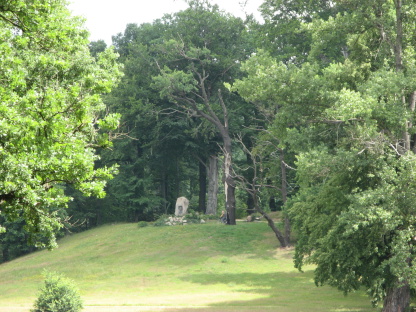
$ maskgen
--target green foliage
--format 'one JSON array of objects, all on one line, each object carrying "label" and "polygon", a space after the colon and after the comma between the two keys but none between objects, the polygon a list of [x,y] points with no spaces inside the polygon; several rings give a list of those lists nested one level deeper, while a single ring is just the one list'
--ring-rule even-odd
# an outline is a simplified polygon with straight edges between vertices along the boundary
[{"label": "green foliage", "polygon": [[72,280],[70,280],[57,273],[44,271],[45,279],[44,284],[37,299],[34,304],[34,308],[30,312],[77,312],[82,310],[83,306],[79,291]]},{"label": "green foliage", "polygon": [[187,213],[184,218],[189,224],[201,224],[201,220],[205,220],[205,215],[191,209],[190,208],[187,212]]},{"label": "green foliage", "polygon": [[[309,157],[305,155],[299,160],[298,167],[301,181],[305,183],[298,196],[291,200],[289,205],[294,224],[300,237],[295,258],[297,267],[301,268],[304,263],[314,263],[318,265],[315,281],[320,285],[327,283],[347,292],[357,289],[362,285],[371,290],[371,295],[376,303],[384,297],[384,290],[380,283],[392,283],[399,278],[407,281],[413,286],[415,282],[413,268],[406,265],[406,258],[415,252],[412,240],[413,234],[416,230],[414,216],[416,210],[413,191],[409,192],[414,180],[413,171],[415,156],[410,154],[398,160],[393,153],[382,155],[366,152],[357,157],[357,150],[349,152],[339,152],[334,156],[323,151],[318,159],[316,155]],[[320,160],[311,163],[312,159]]]},{"label": "green foliage", "polygon": [[[290,63],[301,64],[305,62],[313,49],[315,45],[322,43],[337,43],[344,38],[341,31],[335,28],[328,27],[325,33],[321,33],[321,37],[310,31],[309,27],[315,21],[320,24],[324,24],[331,16],[335,16],[337,12],[341,12],[345,11],[340,1],[335,6],[333,1],[285,0],[265,0],[261,6],[260,10],[265,21],[262,25],[256,27],[258,32],[256,36],[258,46],[272,54],[274,58],[285,63]],[[325,45],[325,49],[322,54],[317,56],[326,59],[330,59],[325,55],[328,50],[336,50],[341,46],[337,45]],[[328,41],[329,38],[333,39]]]},{"label": "green foliage", "polygon": [[139,229],[140,228],[147,227],[149,225],[148,222],[144,221],[139,221],[138,224]]},{"label": "green foliage", "polygon": [[153,222],[153,225],[157,227],[164,226],[168,225],[166,224],[169,220],[169,215],[162,215],[158,217],[156,221]]},{"label": "green foliage", "polygon": [[96,123],[105,107],[99,95],[109,92],[120,76],[120,67],[116,62],[117,56],[111,48],[99,54],[97,62],[90,54],[88,48],[88,35],[79,19],[71,17],[62,0],[47,1],[37,0],[35,1],[8,1],[0,7],[0,51],[2,67],[0,74],[0,120],[1,124],[0,137],[0,199],[2,212],[12,219],[18,217],[25,219],[27,231],[32,234],[42,232],[47,238],[46,243],[38,241],[39,245],[51,247],[55,246],[55,234],[62,225],[56,212],[57,208],[65,207],[70,198],[64,194],[62,184],[72,184],[86,195],[104,196],[104,186],[117,170],[114,166],[110,167],[95,168],[94,164],[98,157],[95,152],[95,148],[108,145],[109,137],[99,131]]},{"label": "green foliage", "polygon": [[219,212],[215,215],[204,215],[203,218],[205,220],[213,220],[217,221],[218,220],[221,213]]},{"label": "green foliage", "polygon": [[89,48],[91,55],[97,58],[99,53],[101,53],[105,51],[107,47],[107,45],[104,40],[97,40],[99,41],[94,41],[89,43]]},{"label": "green foliage", "polygon": [[[257,151],[262,152],[261,147],[269,146],[273,135],[278,145],[296,155],[297,194],[290,199],[284,208],[289,213],[298,236],[295,259],[296,266],[300,269],[307,263],[316,265],[315,280],[317,285],[329,284],[347,293],[364,286],[376,304],[391,295],[390,291],[405,285],[414,290],[416,285],[413,260],[416,253],[414,249],[415,215],[413,180],[415,158],[414,99],[416,87],[414,80],[415,58],[413,47],[416,42],[414,34],[415,21],[406,18],[415,14],[414,3],[401,6],[388,1],[324,1],[319,4],[329,4],[328,10],[310,10],[314,3],[301,1],[266,1],[262,8],[272,18],[274,13],[282,18],[267,21],[282,28],[296,22],[291,18],[302,16],[297,29],[301,29],[312,38],[301,62],[293,61],[280,62],[261,50],[242,66],[249,76],[233,84],[232,88],[257,105],[274,119],[266,135],[259,137]],[[319,15],[324,11],[333,13],[328,16]]]},{"label": "green foliage", "polygon": [[[102,151],[102,163],[110,165],[115,161],[121,164],[119,175],[109,183],[108,192],[110,196],[106,200],[113,211],[123,206],[125,220],[135,222],[139,220],[154,221],[158,215],[166,213],[173,213],[174,203],[180,192],[187,195],[190,191],[189,182],[196,180],[195,171],[197,164],[191,160],[202,151],[199,134],[194,137],[190,135],[193,120],[187,120],[184,116],[173,111],[169,102],[160,99],[159,90],[152,88],[152,77],[160,74],[158,66],[164,67],[165,60],[168,56],[159,42],[174,40],[166,35],[170,26],[159,21],[149,24],[144,24],[139,26],[132,24],[128,25],[124,33],[115,37],[114,43],[121,56],[120,60],[124,63],[125,73],[122,82],[106,99],[112,112],[122,113],[121,128],[127,135],[117,140],[111,150]],[[176,72],[181,75],[180,71]]]},{"label": "green foliage", "polygon": [[247,215],[247,209],[244,209],[240,208],[239,210],[237,207],[236,212],[236,218],[239,219],[244,219]]},{"label": "green foliage", "polygon": [[24,228],[25,223],[23,219],[18,219],[13,222],[9,222],[4,216],[0,216],[0,222],[7,230],[0,234],[0,263],[12,260],[22,255],[26,254],[35,250],[34,246],[28,246],[27,241],[29,236],[27,232]]},{"label": "green foliage", "polygon": [[162,70],[162,75],[154,77],[154,82],[153,87],[158,90],[160,90],[161,97],[168,97],[173,100],[174,100],[173,94],[177,93],[180,94],[187,94],[185,93],[196,91],[196,82],[194,78],[192,73],[188,73],[181,71],[175,70],[171,70],[166,67]]},{"label": "green foliage", "polygon": [[[124,66],[124,75],[120,84],[104,100],[110,108],[111,112],[121,114],[121,131],[126,134],[113,143],[112,150],[102,151],[100,164],[110,166],[115,162],[120,164],[119,175],[109,182],[107,190],[106,207],[114,211],[122,207],[126,212],[122,214],[126,221],[136,222],[140,220],[153,221],[161,214],[173,214],[175,199],[183,195],[197,203],[199,188],[205,187],[200,182],[198,169],[200,161],[204,162],[209,156],[221,153],[218,143],[222,140],[217,128],[206,120],[202,120],[198,114],[193,114],[183,108],[189,101],[194,101],[196,106],[206,112],[205,105],[209,105],[220,117],[223,111],[218,98],[218,89],[224,90],[223,82],[230,82],[241,73],[238,65],[253,49],[248,42],[248,33],[242,20],[225,13],[207,1],[189,1],[189,6],[186,10],[165,16],[151,23],[139,25],[129,24],[123,33],[114,37],[114,45]],[[253,118],[253,108],[234,93],[223,91],[223,97],[226,102],[230,117],[229,127],[234,134],[238,131],[249,132],[248,128],[242,129],[241,124],[248,125]],[[198,75],[207,76],[204,81],[209,102],[203,102]],[[101,46],[96,43],[89,47],[96,49]],[[180,100],[185,95],[187,101]],[[79,210],[85,209],[78,205]]]}]

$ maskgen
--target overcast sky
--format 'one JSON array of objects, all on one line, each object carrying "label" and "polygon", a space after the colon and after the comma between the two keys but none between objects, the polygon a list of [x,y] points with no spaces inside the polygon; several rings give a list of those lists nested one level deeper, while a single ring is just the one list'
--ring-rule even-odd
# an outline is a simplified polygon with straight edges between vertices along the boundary
[{"label": "overcast sky", "polygon": [[[101,39],[105,40],[107,44],[111,44],[111,37],[119,33],[123,33],[127,24],[132,23],[141,24],[147,22],[151,22],[158,18],[160,18],[166,13],[173,13],[188,8],[184,0],[86,0],[69,0],[69,9],[76,15],[83,16],[86,20],[86,26],[90,32],[90,38],[92,42]],[[254,14],[257,18],[261,18],[257,9],[264,0],[211,0],[212,3],[218,4],[220,8],[237,16],[244,17],[246,12],[250,14]],[[244,9],[240,3],[246,3]]]}]

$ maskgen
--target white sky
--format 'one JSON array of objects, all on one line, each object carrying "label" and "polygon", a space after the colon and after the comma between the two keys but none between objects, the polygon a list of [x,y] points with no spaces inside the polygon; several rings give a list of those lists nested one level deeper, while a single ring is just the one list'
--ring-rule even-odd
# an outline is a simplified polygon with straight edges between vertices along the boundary
[{"label": "white sky", "polygon": [[[154,21],[155,19],[160,18],[166,13],[175,13],[188,7],[184,0],[82,0],[69,0],[69,8],[73,14],[86,18],[86,26],[90,32],[90,40],[94,41],[102,39],[109,45],[111,44],[111,37],[119,33],[124,33],[125,28],[128,23],[135,23],[140,24]],[[260,19],[258,8],[264,0],[211,0],[211,2],[219,5],[220,9],[231,13],[236,16],[244,17],[246,12],[249,14],[254,14],[257,19]],[[243,11],[241,3],[246,3]]]}]

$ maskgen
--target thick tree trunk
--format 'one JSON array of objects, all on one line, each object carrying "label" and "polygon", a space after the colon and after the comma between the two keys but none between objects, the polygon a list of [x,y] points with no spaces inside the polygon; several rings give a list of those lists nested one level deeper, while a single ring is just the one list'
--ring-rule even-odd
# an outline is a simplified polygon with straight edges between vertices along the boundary
[{"label": "thick tree trunk", "polygon": [[383,308],[382,312],[403,312],[408,311],[410,303],[410,288],[408,284],[406,284],[399,288],[391,288],[387,289],[387,294],[384,300]]},{"label": "thick tree trunk", "polygon": [[206,164],[201,161],[199,163],[199,211],[204,212],[206,211],[206,202],[207,182],[207,171]]},{"label": "thick tree trunk", "polygon": [[217,201],[218,193],[218,158],[215,156],[210,156],[209,159],[207,171],[208,171],[208,197],[206,209],[206,214],[210,214],[214,215],[217,213],[217,209],[218,199]]}]

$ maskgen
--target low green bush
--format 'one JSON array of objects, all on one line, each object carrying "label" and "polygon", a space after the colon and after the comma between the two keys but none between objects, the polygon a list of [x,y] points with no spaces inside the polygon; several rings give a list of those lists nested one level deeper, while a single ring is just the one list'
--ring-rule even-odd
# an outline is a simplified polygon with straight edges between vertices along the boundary
[{"label": "low green bush", "polygon": [[57,273],[44,271],[45,279],[44,284],[40,291],[40,293],[34,304],[34,308],[30,312],[78,312],[82,310],[83,304],[78,289],[72,280],[68,279]]},{"label": "low green bush", "polygon": [[239,219],[245,219],[247,216],[247,210],[245,209],[236,209],[236,218]]},{"label": "low green bush", "polygon": [[209,214],[210,215],[204,214],[204,220],[218,220],[220,216],[220,213],[216,213],[218,214],[211,214],[213,215]]},{"label": "low green bush", "polygon": [[149,224],[145,221],[139,221],[138,224],[139,229],[140,228],[147,227],[148,225]]},{"label": "low green bush", "polygon": [[169,216],[164,214],[164,215],[159,216],[157,220],[152,224],[155,226],[164,226],[168,225],[165,223],[169,221],[168,220]]},{"label": "low green bush", "polygon": [[185,218],[184,218],[187,222],[189,224],[193,223],[194,224],[200,224],[201,222],[201,220],[206,220],[205,215],[201,214],[200,213],[195,211],[191,209],[190,209],[185,216]]}]

